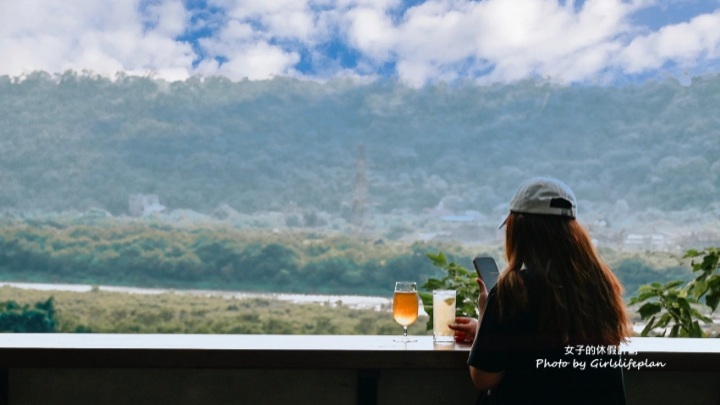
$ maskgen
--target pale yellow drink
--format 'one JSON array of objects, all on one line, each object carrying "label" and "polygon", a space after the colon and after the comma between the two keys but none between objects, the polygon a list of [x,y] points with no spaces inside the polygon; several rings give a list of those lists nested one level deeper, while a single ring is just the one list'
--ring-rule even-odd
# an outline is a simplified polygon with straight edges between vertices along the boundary
[{"label": "pale yellow drink", "polygon": [[449,324],[454,322],[456,310],[456,290],[433,290],[433,333],[434,341],[442,343],[446,342],[449,343],[454,342],[454,331],[449,328]]}]

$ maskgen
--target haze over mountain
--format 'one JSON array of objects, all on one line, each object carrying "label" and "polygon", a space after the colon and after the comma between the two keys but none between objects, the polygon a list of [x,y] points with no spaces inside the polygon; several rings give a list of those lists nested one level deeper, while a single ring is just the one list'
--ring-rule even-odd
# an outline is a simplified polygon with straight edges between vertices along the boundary
[{"label": "haze over mountain", "polygon": [[694,211],[719,219],[718,193],[720,189],[720,121],[716,110],[720,102],[720,75],[696,76],[688,86],[669,80],[624,86],[560,86],[537,81],[488,86],[465,82],[410,88],[390,79],[361,83],[338,79],[323,83],[286,78],[234,82],[224,78],[195,78],[174,82],[120,75],[113,79],[71,72],[60,75],[37,72],[18,78],[0,76],[0,210],[7,212],[53,212],[101,208],[119,216],[128,213],[128,196],[139,193],[154,193],[168,209],[190,209],[208,214],[223,204],[241,213],[281,211],[290,206],[346,217],[356,186],[357,147],[364,146],[370,213],[419,213],[442,204],[452,212],[477,211],[485,215],[505,206],[520,181],[536,175],[557,176],[572,186],[581,203],[580,214],[599,218],[662,211]]}]

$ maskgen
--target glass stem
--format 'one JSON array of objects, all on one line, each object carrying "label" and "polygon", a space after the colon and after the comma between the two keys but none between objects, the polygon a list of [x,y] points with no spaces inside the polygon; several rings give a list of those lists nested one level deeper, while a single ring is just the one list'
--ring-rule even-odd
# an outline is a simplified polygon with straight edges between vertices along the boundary
[{"label": "glass stem", "polygon": [[407,338],[408,328],[407,326],[403,326],[403,337],[406,338]]}]

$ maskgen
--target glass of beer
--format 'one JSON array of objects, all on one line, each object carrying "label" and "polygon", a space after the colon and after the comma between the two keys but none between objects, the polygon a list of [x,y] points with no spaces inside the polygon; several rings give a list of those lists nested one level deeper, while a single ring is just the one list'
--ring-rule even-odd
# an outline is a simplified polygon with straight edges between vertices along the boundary
[{"label": "glass of beer", "polygon": [[399,281],[395,283],[395,288],[393,300],[393,312],[394,320],[403,327],[403,337],[394,341],[407,343],[416,341],[407,337],[408,326],[412,324],[417,320],[418,314],[418,297],[416,283]]},{"label": "glass of beer", "polygon": [[456,290],[433,290],[433,338],[436,343],[454,343],[454,331],[449,326],[450,323],[454,322],[456,313]]}]

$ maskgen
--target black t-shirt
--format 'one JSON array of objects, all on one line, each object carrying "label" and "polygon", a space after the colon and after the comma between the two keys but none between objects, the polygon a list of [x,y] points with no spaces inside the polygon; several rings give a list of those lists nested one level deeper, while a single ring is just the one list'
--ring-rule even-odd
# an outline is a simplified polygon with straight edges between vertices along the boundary
[{"label": "black t-shirt", "polygon": [[621,405],[625,404],[622,368],[607,365],[620,360],[619,354],[615,354],[617,347],[563,344],[553,337],[542,337],[539,333],[539,305],[534,291],[537,286],[528,275],[528,270],[521,270],[528,290],[528,304],[524,310],[511,319],[500,320],[495,287],[490,291],[486,309],[468,360],[469,365],[487,372],[505,372],[502,381],[489,394],[483,403],[496,404],[586,404]]}]

